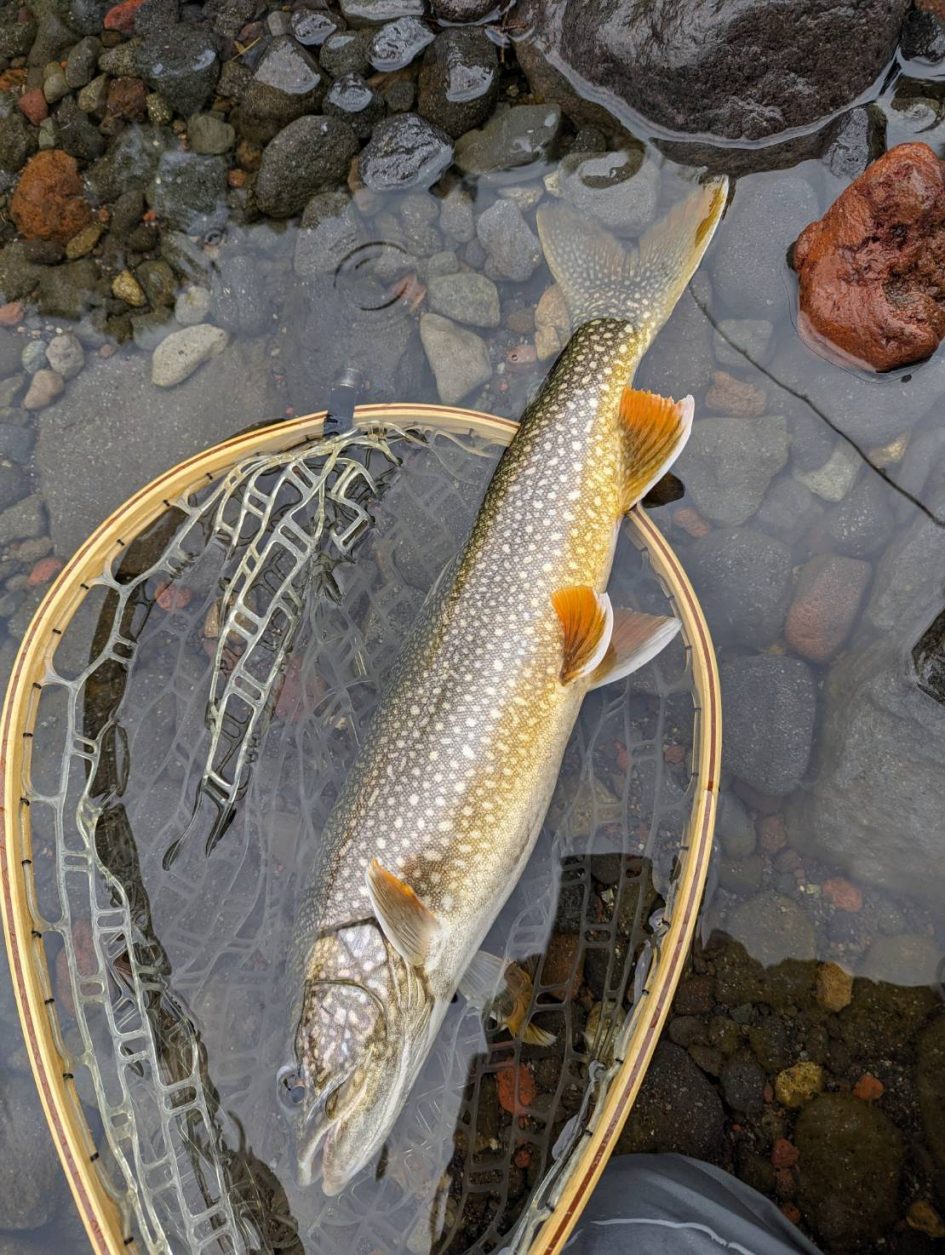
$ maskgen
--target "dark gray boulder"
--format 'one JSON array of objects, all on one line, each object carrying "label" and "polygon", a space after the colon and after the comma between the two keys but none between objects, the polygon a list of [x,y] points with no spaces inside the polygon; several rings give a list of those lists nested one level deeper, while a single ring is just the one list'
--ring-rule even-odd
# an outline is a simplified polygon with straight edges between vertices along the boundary
[{"label": "dark gray boulder", "polygon": [[783,656],[763,655],[734,659],[721,667],[721,682],[725,735],[722,767],[761,793],[782,796],[793,791],[804,777],[810,758],[816,713],[816,690],[812,671],[802,660]]}]

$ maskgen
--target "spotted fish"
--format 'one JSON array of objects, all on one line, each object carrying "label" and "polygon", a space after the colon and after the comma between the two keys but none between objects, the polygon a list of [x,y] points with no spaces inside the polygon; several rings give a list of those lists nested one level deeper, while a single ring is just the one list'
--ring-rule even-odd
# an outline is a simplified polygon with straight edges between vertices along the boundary
[{"label": "spotted fish", "polygon": [[301,1097],[298,1152],[301,1183],[318,1179],[326,1194],[338,1193],[378,1152],[397,1118],[457,988],[529,1041],[548,1041],[548,1034],[525,1019],[531,990],[525,973],[480,952],[480,946],[532,853],[582,700],[589,689],[627,675],[656,655],[677,632],[679,621],[613,607],[606,592],[619,522],[673,462],[689,436],[693,398],[677,402],[630,388],[635,368],[695,270],[724,211],[725,180],[704,184],[647,233],[633,252],[563,205],[540,209],[538,223],[544,253],[570,307],[573,336],[501,459],[464,549],[436,585],[404,645],[371,731],[326,827],[298,920],[293,960],[295,1049]]}]

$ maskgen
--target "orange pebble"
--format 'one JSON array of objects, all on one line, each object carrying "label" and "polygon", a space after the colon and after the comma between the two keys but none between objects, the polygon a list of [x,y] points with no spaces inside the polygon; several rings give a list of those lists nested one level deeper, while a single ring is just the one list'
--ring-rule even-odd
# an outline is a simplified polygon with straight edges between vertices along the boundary
[{"label": "orange pebble", "polygon": [[244,187],[248,180],[248,175],[246,171],[238,168],[228,170],[227,177],[228,186],[237,189]]},{"label": "orange pebble", "polygon": [[502,1109],[513,1115],[532,1106],[536,1096],[536,1089],[533,1075],[530,1068],[523,1064],[513,1064],[497,1073],[497,1082],[499,1102]]},{"label": "orange pebble", "polygon": [[878,1078],[869,1073],[864,1073],[855,1085],[852,1092],[855,1097],[864,1101],[871,1102],[880,1098],[884,1092],[884,1085]]},{"label": "orange pebble", "polygon": [[24,307],[22,301],[11,301],[0,306],[0,326],[14,326],[21,322],[24,314]]},{"label": "orange pebble", "polygon": [[796,1225],[800,1223],[801,1215],[799,1208],[794,1203],[783,1203],[780,1209],[785,1217],[792,1223]]},{"label": "orange pebble", "polygon": [[786,1138],[782,1137],[776,1140],[772,1150],[771,1161],[774,1168],[779,1169],[791,1168],[798,1162],[799,1153],[795,1145]]},{"label": "orange pebble", "polygon": [[862,909],[863,901],[862,892],[850,882],[842,878],[833,878],[824,882],[822,886],[823,895],[827,898],[836,909],[852,913],[858,912]]},{"label": "orange pebble", "polygon": [[696,510],[690,507],[681,507],[673,514],[673,521],[689,535],[697,539],[707,535],[711,529],[709,525]]},{"label": "orange pebble", "polygon": [[31,570],[28,577],[28,584],[35,587],[46,583],[56,575],[63,565],[61,560],[52,556],[47,556],[36,563]]}]

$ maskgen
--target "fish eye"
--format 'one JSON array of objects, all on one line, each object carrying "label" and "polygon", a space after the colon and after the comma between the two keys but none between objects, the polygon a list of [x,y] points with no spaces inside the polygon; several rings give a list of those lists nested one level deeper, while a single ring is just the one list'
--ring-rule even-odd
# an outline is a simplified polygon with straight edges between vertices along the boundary
[{"label": "fish eye", "polygon": [[280,1103],[283,1107],[290,1110],[298,1108],[303,1101],[305,1094],[305,1084],[296,1065],[288,1065],[280,1069],[277,1078],[277,1092]]}]

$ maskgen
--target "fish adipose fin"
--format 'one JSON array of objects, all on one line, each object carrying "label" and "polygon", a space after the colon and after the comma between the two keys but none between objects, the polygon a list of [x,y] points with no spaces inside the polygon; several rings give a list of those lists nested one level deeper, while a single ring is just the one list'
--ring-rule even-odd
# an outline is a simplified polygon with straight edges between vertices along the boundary
[{"label": "fish adipose fin", "polygon": [[532,999],[532,980],[517,963],[510,962],[484,951],[479,951],[473,958],[459,983],[459,990],[470,1004],[484,1011],[488,1010],[497,1023],[527,1044],[547,1046],[555,1042],[555,1036],[531,1023],[527,1018]]},{"label": "fish adipose fin", "polygon": [[604,658],[610,639],[613,621],[613,610],[607,593],[598,593],[589,585],[563,587],[552,594],[551,599],[563,631],[563,658],[560,678],[563,685],[593,672]]},{"label": "fish adipose fin", "polygon": [[574,329],[597,317],[617,318],[632,323],[641,337],[641,355],[663,325],[698,266],[724,211],[728,189],[727,178],[706,182],[646,232],[635,249],[625,247],[601,227],[565,204],[545,206],[538,211],[537,222],[542,246],[551,271],[564,293]]},{"label": "fish adipose fin", "polygon": [[624,455],[626,474],[623,490],[623,509],[628,510],[638,503],[676,460],[690,437],[694,412],[694,400],[690,395],[678,402],[652,393],[627,387],[622,396],[620,406],[621,427],[624,434]]},{"label": "fish adipose fin", "polygon": [[440,926],[437,917],[405,882],[373,859],[366,874],[367,887],[375,914],[388,941],[409,965],[419,967],[425,963]]},{"label": "fish adipose fin", "polygon": [[602,661],[593,673],[591,688],[596,688],[624,678],[644,665],[659,653],[677,634],[682,626],[680,620],[672,617],[656,616],[625,609],[616,609],[614,613],[613,628],[608,648]]}]

